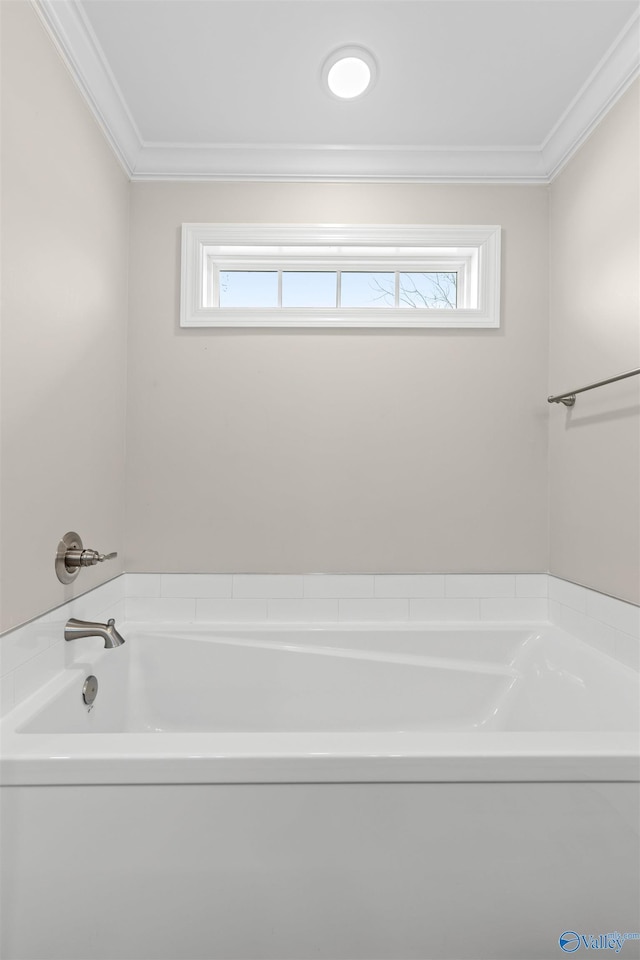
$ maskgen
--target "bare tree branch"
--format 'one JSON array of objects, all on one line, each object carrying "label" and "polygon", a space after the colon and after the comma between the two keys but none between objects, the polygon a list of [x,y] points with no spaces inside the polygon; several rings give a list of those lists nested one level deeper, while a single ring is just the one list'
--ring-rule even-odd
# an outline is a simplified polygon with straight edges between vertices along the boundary
[{"label": "bare tree branch", "polygon": [[[449,309],[455,309],[457,304],[457,274],[453,272],[430,272],[420,274],[424,279],[428,278],[433,290],[433,294],[429,295],[420,290],[411,274],[401,274],[399,297],[400,302],[414,308]],[[372,289],[378,293],[374,300],[383,300],[388,303],[388,297],[393,302],[395,298],[395,286],[387,287],[374,275],[371,285]]]}]

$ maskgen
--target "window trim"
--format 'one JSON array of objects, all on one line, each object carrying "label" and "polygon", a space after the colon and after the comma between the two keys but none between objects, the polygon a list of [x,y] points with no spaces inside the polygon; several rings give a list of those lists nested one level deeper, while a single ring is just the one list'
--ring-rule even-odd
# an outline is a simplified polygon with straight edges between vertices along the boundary
[{"label": "window trim", "polygon": [[[500,326],[500,269],[501,227],[493,225],[365,225],[184,223],[182,230],[180,327],[217,327],[298,328],[306,327],[411,329],[416,328],[496,328]],[[290,269],[293,263],[300,269],[321,268],[330,263],[331,269],[345,271],[358,264],[369,270],[399,271],[397,264],[411,266],[409,272],[428,272],[428,265],[412,251],[402,254],[402,248],[434,247],[432,262],[443,262],[442,248],[472,249],[477,268],[478,306],[451,308],[364,307],[250,308],[206,306],[215,290],[215,274],[221,263],[239,265],[253,264],[252,270],[272,263],[272,269]],[[317,253],[318,247],[371,247],[371,257],[355,254]],[[314,254],[283,252],[256,253],[251,248],[269,246],[317,248]],[[393,255],[376,253],[376,248],[397,248]],[[247,247],[247,254],[233,250],[224,252],[224,247]],[[461,250],[451,264],[466,260]]]}]

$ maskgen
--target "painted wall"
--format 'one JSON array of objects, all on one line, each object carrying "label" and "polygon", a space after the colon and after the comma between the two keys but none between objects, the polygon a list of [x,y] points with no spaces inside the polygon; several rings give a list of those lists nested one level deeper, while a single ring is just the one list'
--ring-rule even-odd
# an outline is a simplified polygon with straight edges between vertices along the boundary
[{"label": "painted wall", "polygon": [[[126,327],[129,183],[30,3],[2,3],[2,433],[2,630],[25,621],[118,574],[122,570],[124,499],[124,430],[126,371]],[[70,528],[79,532],[87,546],[120,553],[118,560],[83,572],[73,585],[65,587],[55,578],[54,559],[58,540]]]},{"label": "painted wall", "polygon": [[[562,392],[640,366],[640,155],[639,151],[640,83],[636,82],[606,117],[550,188],[550,393]],[[634,378],[579,396],[574,409],[552,408],[550,419],[550,573],[634,602],[640,602],[640,378]]]},{"label": "painted wall", "polygon": [[[545,571],[547,563],[547,190],[543,187],[261,183],[140,183],[132,183],[127,466],[127,571],[186,572],[435,572]],[[497,223],[503,226],[503,327],[499,330],[356,332],[342,330],[268,331],[179,329],[180,225],[185,221],[400,223]]]},{"label": "painted wall", "polygon": [[[2,253],[3,259],[2,442],[2,629],[31,618],[126,569],[153,572],[534,572],[548,569],[548,513],[551,517],[551,573],[630,600],[639,600],[640,383],[632,380],[582,397],[573,411],[547,407],[545,394],[638,365],[638,84],[620,101],[548,191],[545,187],[383,184],[128,183],[29,3],[2,4]],[[503,326],[497,331],[279,331],[181,330],[178,325],[180,224],[197,221],[502,223],[503,229]],[[78,529],[88,545],[121,553],[117,562],[82,573],[75,586],[61,586],[52,571],[56,541],[68,529]],[[127,392],[126,559],[124,429]],[[550,423],[550,477],[547,473],[547,419]],[[127,344],[127,269],[131,274]]]}]

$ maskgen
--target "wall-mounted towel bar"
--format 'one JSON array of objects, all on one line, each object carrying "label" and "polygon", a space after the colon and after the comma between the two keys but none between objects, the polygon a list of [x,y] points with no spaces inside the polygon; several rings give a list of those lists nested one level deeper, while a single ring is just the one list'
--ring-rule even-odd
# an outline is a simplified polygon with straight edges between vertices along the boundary
[{"label": "wall-mounted towel bar", "polygon": [[574,405],[576,400],[576,395],[596,388],[611,383],[640,374],[640,367],[613,377],[602,380],[577,389],[572,390],[562,394],[548,397],[547,399],[549,403],[562,403],[569,408]]}]

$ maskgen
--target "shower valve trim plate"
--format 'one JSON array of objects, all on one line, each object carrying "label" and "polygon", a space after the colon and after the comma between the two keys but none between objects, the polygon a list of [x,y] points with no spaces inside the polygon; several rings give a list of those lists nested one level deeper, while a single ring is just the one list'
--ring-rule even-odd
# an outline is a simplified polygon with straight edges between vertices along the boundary
[{"label": "shower valve trim plate", "polygon": [[91,566],[117,557],[117,552],[112,552],[108,554],[102,554],[92,549],[85,549],[79,534],[69,530],[59,542],[55,560],[55,569],[58,579],[63,583],[70,583],[76,578],[81,568]]}]

